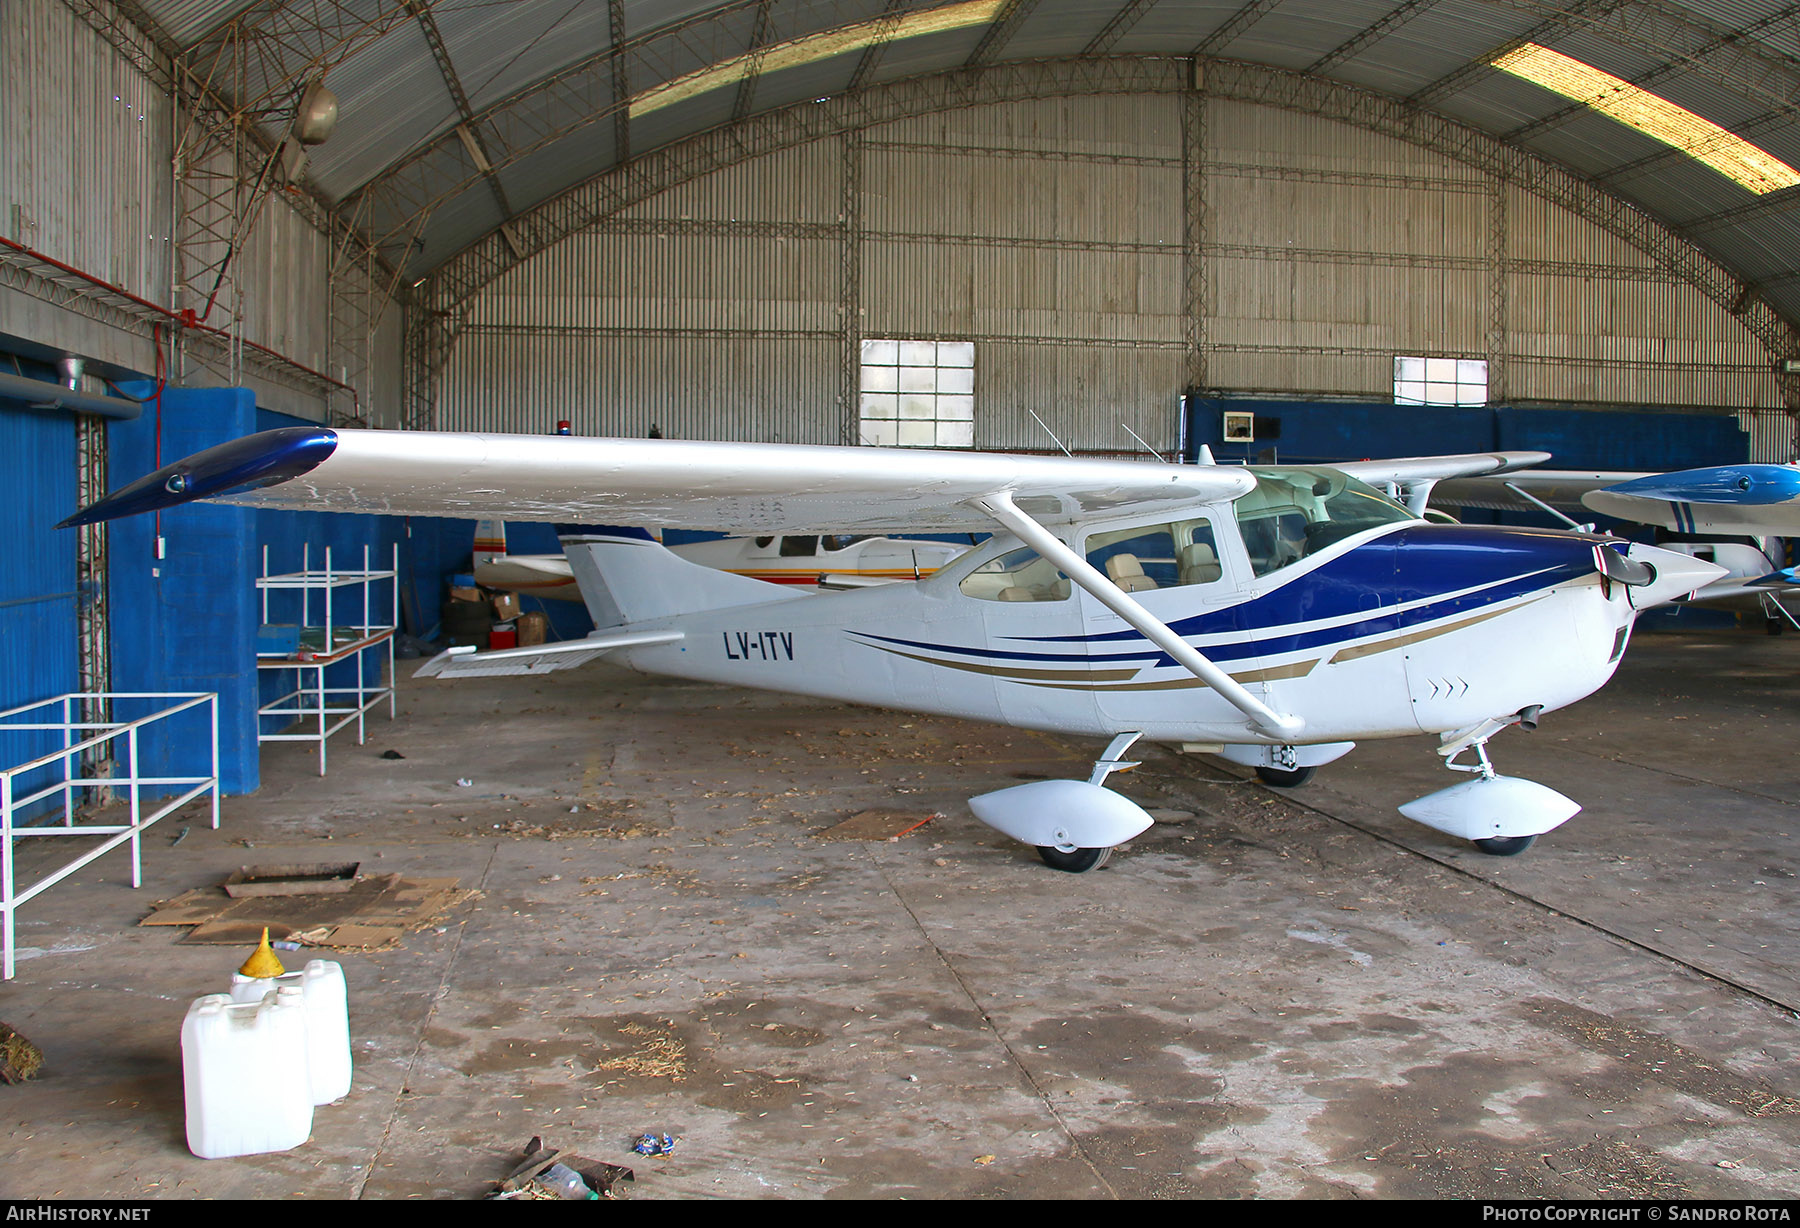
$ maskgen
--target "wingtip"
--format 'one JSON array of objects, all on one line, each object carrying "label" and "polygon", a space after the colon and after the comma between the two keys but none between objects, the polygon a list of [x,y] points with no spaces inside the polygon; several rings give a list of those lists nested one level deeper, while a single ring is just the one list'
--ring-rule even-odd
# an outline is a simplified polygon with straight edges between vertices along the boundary
[{"label": "wingtip", "polygon": [[221,444],[177,461],[106,496],[63,520],[56,528],[72,528],[281,483],[311,471],[336,451],[338,433],[326,427],[290,427],[267,431]]}]

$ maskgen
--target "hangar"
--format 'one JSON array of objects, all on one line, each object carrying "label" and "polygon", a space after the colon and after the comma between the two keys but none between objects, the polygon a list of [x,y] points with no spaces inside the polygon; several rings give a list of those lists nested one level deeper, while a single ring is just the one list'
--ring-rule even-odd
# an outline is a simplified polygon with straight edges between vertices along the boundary
[{"label": "hangar", "polygon": [[[0,414],[10,563],[0,574],[0,710],[61,701],[2,734],[21,797],[83,773],[114,786],[20,811],[5,868],[13,969],[3,1018],[47,1052],[42,1076],[2,1091],[17,1108],[0,1195],[23,1197],[481,1196],[513,1167],[527,1138],[621,1163],[639,1133],[677,1136],[674,1152],[638,1160],[632,1196],[1262,1196],[1791,1197],[1796,1101],[1788,640],[1691,629],[1640,638],[1616,683],[1513,749],[1588,804],[1555,852],[1497,866],[1392,817],[1433,756],[1369,746],[1303,792],[1274,795],[1223,763],[1158,750],[1125,786],[1165,818],[1104,874],[1051,876],[969,820],[962,798],[1025,776],[1083,775],[1095,749],[1051,736],[634,677],[604,666],[549,678],[414,683],[390,633],[429,640],[472,545],[471,521],[196,507],[65,531],[63,516],[176,457],[271,426],[353,427],[895,447],[1321,463],[1376,456],[1542,449],[1564,467],[1645,470],[1793,458],[1799,389],[1795,10],[1788,5],[1516,0],[968,0],[932,3],[12,0],[1,16]],[[359,1081],[297,1150],[216,1162],[182,1146],[181,1012],[237,962],[141,918],[249,863],[349,863],[480,892],[388,942],[343,948]],[[319,626],[326,595],[349,638],[352,701],[257,665],[265,628]],[[32,838],[213,783],[224,796],[216,828],[200,795],[14,910],[9,902],[96,836]],[[871,811],[931,819],[892,843],[819,839],[840,820]],[[57,758],[101,726],[118,736]]]}]

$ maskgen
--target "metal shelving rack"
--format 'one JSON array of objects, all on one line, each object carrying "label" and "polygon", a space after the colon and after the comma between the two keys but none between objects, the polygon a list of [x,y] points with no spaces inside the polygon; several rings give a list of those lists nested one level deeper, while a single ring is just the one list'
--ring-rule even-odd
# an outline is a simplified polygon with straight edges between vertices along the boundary
[{"label": "metal shelving rack", "polygon": [[[257,669],[270,672],[294,671],[294,689],[259,707],[258,742],[303,741],[319,743],[319,775],[327,774],[326,739],[354,720],[359,746],[365,742],[364,715],[386,698],[391,721],[396,713],[393,640],[398,621],[398,544],[389,570],[372,570],[369,546],[363,548],[363,567],[356,571],[335,569],[330,548],[325,549],[323,570],[310,567],[310,546],[303,547],[302,571],[270,575],[267,545],[263,549],[263,574],[258,579],[264,624],[269,624],[271,597],[282,592],[299,593],[302,643],[296,653],[258,654]],[[334,621],[333,598],[338,589],[361,587],[361,623],[340,624]],[[350,662],[356,678],[353,686],[326,686],[326,669],[343,662]],[[385,625],[375,623],[376,588],[384,582],[390,587],[389,620]],[[289,717],[284,729],[311,724],[306,731],[263,733],[261,717]],[[370,652],[386,657],[383,681],[367,683],[367,657]]]}]

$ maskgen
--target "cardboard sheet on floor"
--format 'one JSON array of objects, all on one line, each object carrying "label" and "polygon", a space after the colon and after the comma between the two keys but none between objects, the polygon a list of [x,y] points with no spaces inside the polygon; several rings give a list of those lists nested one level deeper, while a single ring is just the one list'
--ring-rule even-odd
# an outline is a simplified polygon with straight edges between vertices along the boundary
[{"label": "cardboard sheet on floor", "polygon": [[899,838],[930,822],[936,816],[932,814],[889,809],[872,809],[863,811],[819,833],[816,838],[823,840],[845,840],[882,841]]},{"label": "cardboard sheet on floor", "polygon": [[169,900],[140,924],[195,926],[182,942],[225,945],[256,944],[265,925],[273,941],[292,940],[311,946],[367,950],[392,946],[406,933],[432,922],[476,893],[458,889],[456,878],[409,877],[398,873],[361,878],[348,891],[327,895],[230,898],[221,887],[200,888]]}]

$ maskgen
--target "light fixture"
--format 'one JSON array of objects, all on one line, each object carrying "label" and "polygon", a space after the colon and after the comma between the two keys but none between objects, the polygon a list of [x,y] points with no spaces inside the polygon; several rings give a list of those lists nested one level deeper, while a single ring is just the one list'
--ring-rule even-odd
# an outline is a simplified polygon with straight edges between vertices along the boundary
[{"label": "light fixture", "polygon": [[675,78],[631,97],[628,106],[631,119],[715,89],[735,84],[753,74],[764,74],[805,65],[875,45],[992,22],[1004,6],[1004,0],[966,0],[947,6],[911,13],[897,19],[885,16],[772,44]]},{"label": "light fixture", "polygon": [[1690,156],[1756,194],[1762,194],[1800,184],[1800,172],[1722,127],[1628,81],[1540,45],[1528,43],[1491,61],[1492,66],[1583,104]]}]

